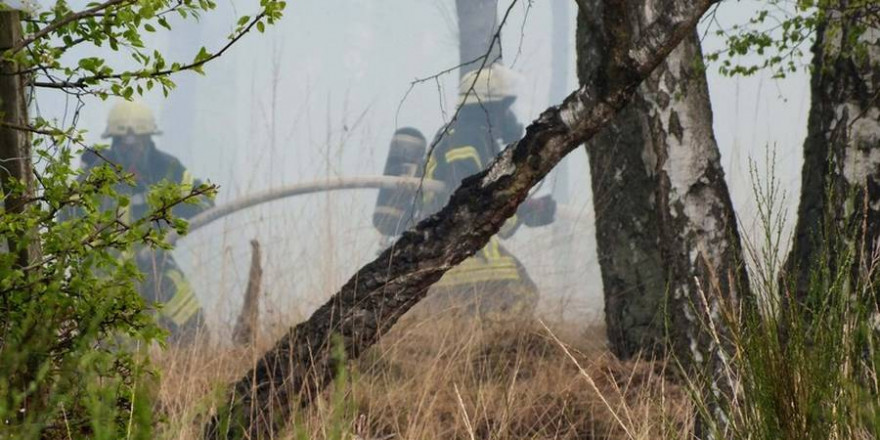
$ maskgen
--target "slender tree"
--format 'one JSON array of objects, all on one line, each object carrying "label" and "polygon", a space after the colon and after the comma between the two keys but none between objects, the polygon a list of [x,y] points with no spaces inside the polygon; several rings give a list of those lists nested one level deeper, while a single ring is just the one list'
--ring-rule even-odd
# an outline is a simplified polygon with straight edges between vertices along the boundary
[{"label": "slender tree", "polygon": [[[28,126],[27,97],[27,85],[28,79],[26,75],[17,75],[18,67],[10,60],[0,59],[0,164],[0,195],[3,195],[3,205],[6,212],[21,214],[27,209],[27,204],[35,198],[34,178],[32,161],[31,132],[21,129]],[[40,249],[36,228],[31,227],[9,235],[6,244],[9,250],[18,254],[18,267],[23,268],[40,259]],[[22,13],[15,10],[0,11],[0,53],[22,43]],[[19,192],[11,188],[16,185],[23,185],[23,190]]]},{"label": "slender tree", "polygon": [[839,271],[849,271],[853,289],[865,275],[873,274],[878,261],[880,226],[880,84],[880,42],[876,35],[880,25],[876,17],[878,7],[870,2],[852,5],[844,1],[831,3],[823,13],[813,48],[811,89],[812,99],[808,122],[808,135],[804,145],[804,159],[800,202],[793,248],[787,266],[794,279],[793,291],[799,300],[808,302],[811,276],[819,263],[831,270],[832,276]]},{"label": "slender tree", "polygon": [[[662,255],[659,202],[655,196],[658,187],[657,160],[651,141],[646,104],[642,96],[645,90],[644,84],[631,104],[587,145],[590,165],[597,240],[597,250],[602,277],[605,302],[606,329],[611,349],[619,358],[627,359],[643,350],[653,353],[658,347],[662,353],[664,334],[664,302],[667,276]],[[604,3],[600,0],[580,1],[577,35],[578,74],[582,84],[597,77],[594,72],[603,69],[610,57],[604,41],[608,38],[600,13]]]}]

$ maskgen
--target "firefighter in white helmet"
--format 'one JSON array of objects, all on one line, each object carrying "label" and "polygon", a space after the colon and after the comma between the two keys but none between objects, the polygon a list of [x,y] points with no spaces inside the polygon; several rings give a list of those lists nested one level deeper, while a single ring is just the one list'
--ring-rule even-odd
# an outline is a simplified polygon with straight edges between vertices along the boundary
[{"label": "firefighter in white helmet", "polygon": [[[176,158],[157,149],[151,137],[161,134],[151,110],[138,102],[123,101],[116,104],[109,113],[106,129],[101,137],[111,139],[111,148],[98,154],[88,151],[82,156],[83,164],[86,169],[108,162],[120,166],[126,171],[134,175],[135,186],[122,184],[117,187],[117,191],[130,196],[130,205],[122,209],[124,220],[136,220],[148,214],[146,197],[150,187],[163,181],[181,184],[185,191],[200,184]],[[203,326],[203,314],[202,309],[189,284],[170,253],[157,249],[141,248],[136,250],[136,264],[145,277],[139,288],[141,294],[147,302],[160,304],[159,324],[170,331],[174,340],[188,339]],[[181,204],[172,209],[174,215],[181,218],[190,218],[212,204],[207,200],[196,204]]]},{"label": "firefighter in white helmet", "polygon": [[[431,214],[445,205],[452,191],[456,189],[464,178],[482,171],[500,151],[501,146],[520,139],[524,131],[511,109],[516,97],[514,90],[517,75],[500,64],[494,64],[483,69],[470,72],[461,78],[459,90],[459,112],[457,118],[439,132],[435,141],[435,146],[428,160],[425,173],[427,178],[443,181],[449,190],[444,194],[429,194],[424,214]],[[491,320],[504,320],[513,317],[531,315],[538,300],[538,290],[520,262],[502,246],[497,235],[479,252],[448,272],[434,285],[429,293],[428,302],[455,308],[463,307],[469,312]],[[551,223],[555,215],[555,202],[548,197],[526,200],[512,219],[508,221],[499,234],[502,238],[510,237],[521,224],[532,227],[541,226]]]}]

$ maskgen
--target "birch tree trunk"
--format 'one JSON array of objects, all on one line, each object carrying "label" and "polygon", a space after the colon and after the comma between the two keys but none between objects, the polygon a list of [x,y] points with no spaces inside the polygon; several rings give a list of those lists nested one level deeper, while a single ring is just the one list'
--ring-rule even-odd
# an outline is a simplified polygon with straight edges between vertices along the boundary
[{"label": "birch tree trunk", "polygon": [[[475,175],[464,179],[445,207],[406,232],[388,249],[361,269],[326,303],[306,321],[292,328],[231,388],[225,406],[208,422],[205,438],[269,438],[283,429],[295,405],[305,405],[330,382],[342,359],[332,354],[335,345],[350,359],[356,358],[390,329],[402,315],[423,298],[428,288],[446,272],[482,248],[527,197],[530,190],[566,155],[593,136],[626,105],[640,84],[685,37],[691,34],[698,20],[717,0],[695,0],[666,8],[661,17],[635,37],[629,33],[618,34],[610,42],[616,55],[605,70],[596,74],[608,77],[587,84],[568,96],[561,105],[547,109],[527,129],[522,139],[507,146],[486,169]],[[589,84],[609,84],[601,90]]]},{"label": "birch tree trunk", "polygon": [[[705,74],[697,64],[702,58],[698,36],[694,29],[640,86],[631,104],[588,144],[596,218],[597,243],[605,295],[607,332],[612,351],[623,359],[641,353],[650,357],[671,354],[697,376],[707,393],[703,397],[713,418],[711,425],[698,418],[697,437],[710,438],[715,431],[723,435],[728,423],[724,403],[732,398],[737,388],[735,374],[727,363],[732,351],[721,307],[737,307],[740,297],[748,294],[748,285],[736,220],[713,131],[711,106]],[[620,56],[608,48],[607,41],[626,30],[637,34],[666,10],[688,0],[629,0],[625,1],[581,0],[578,31],[579,77],[584,85]],[[600,21],[596,17],[609,17],[616,19]]]},{"label": "birch tree trunk", "polygon": [[[807,301],[811,272],[819,264],[830,266],[832,277],[841,270],[851,271],[850,286],[854,287],[878,262],[880,231],[880,101],[880,30],[876,25],[876,18],[863,16],[868,12],[855,6],[845,9],[846,1],[838,6],[849,11],[847,17],[834,10],[828,10],[827,20],[820,28],[813,48],[814,54],[811,84],[812,101],[808,123],[808,135],[804,145],[801,195],[793,249],[786,266],[794,279],[794,295],[802,302]],[[836,267],[845,254],[853,259],[850,267]],[[866,50],[861,56],[854,43],[864,46]]]},{"label": "birch tree trunk", "polygon": [[[632,103],[602,132],[588,144],[597,222],[597,237],[605,294],[609,339],[614,352],[625,359],[641,351],[661,355],[668,347],[667,340],[674,345],[674,352],[701,363],[713,357],[711,344],[699,336],[696,312],[706,312],[698,291],[704,290],[713,312],[720,298],[735,300],[749,288],[741,263],[742,253],[735,216],[720,162],[720,155],[712,128],[712,114],[705,74],[697,65],[702,56],[697,35],[694,30],[640,87]],[[586,7],[580,11],[578,36],[579,75],[583,83],[608,63],[613,54],[605,50],[606,33],[624,25],[597,22],[595,10],[607,8],[600,0],[582,1]],[[660,0],[629,0],[626,17],[634,33],[651,23],[671,1]],[[665,330],[666,324],[671,324],[669,337]]]},{"label": "birch tree trunk", "polygon": [[[620,358],[627,360],[643,350],[647,355],[662,354],[664,346],[664,303],[667,275],[660,246],[661,230],[656,192],[659,186],[656,158],[650,136],[647,108],[643,96],[644,84],[630,105],[621,111],[587,146],[591,175],[597,239],[597,250],[602,277],[605,302],[606,328],[611,350]],[[596,72],[603,70],[610,59],[606,44],[607,35],[602,18],[603,0],[580,1],[577,35],[578,75],[582,84],[597,77]]]}]

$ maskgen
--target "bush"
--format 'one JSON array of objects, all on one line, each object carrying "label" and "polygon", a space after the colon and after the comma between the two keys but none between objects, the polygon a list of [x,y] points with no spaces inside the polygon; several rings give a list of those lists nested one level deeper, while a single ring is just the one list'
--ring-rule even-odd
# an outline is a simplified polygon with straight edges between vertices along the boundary
[{"label": "bush", "polygon": [[[187,191],[169,183],[154,188],[147,199],[152,213],[128,225],[121,220],[119,212],[129,204],[128,198],[117,191],[120,185],[133,184],[132,176],[108,164],[94,168],[84,176],[72,168],[70,150],[62,149],[59,154],[39,153],[45,164],[35,199],[23,213],[0,212],[0,239],[12,247],[0,256],[0,366],[5,380],[0,381],[0,414],[3,435],[15,438],[86,436],[92,438],[150,438],[150,396],[143,391],[153,373],[145,356],[140,356],[138,348],[163,340],[164,332],[158,328],[150,309],[138,293],[136,284],[143,276],[133,264],[133,254],[138,248],[163,245],[164,236],[172,229],[184,234],[186,223],[171,216],[172,205],[197,202],[200,196],[211,193],[214,187],[206,185]],[[23,268],[17,257],[19,251],[36,243],[41,251],[40,259]]]}]

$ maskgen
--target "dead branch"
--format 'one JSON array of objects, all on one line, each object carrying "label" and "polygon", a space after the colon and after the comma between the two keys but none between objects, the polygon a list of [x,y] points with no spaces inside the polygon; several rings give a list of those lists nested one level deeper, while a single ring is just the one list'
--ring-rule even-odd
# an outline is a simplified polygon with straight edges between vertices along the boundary
[{"label": "dead branch", "polygon": [[242,309],[235,326],[232,337],[233,341],[236,345],[249,346],[256,342],[259,326],[259,304],[261,292],[262,278],[261,253],[259,241],[255,239],[250,242],[252,250],[252,256],[247,288],[245,295]]}]

